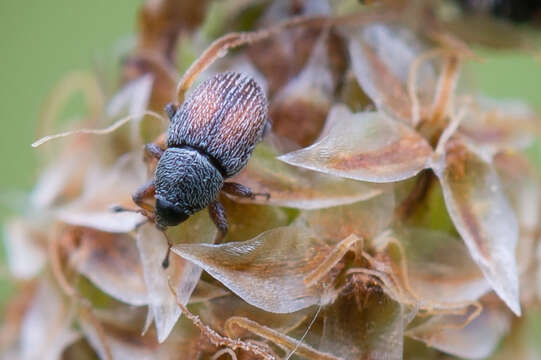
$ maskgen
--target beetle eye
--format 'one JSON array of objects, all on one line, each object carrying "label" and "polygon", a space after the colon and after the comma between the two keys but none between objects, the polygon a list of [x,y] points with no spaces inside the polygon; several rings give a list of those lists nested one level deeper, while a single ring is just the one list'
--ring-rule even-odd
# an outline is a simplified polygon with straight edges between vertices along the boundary
[{"label": "beetle eye", "polygon": [[184,212],[179,206],[175,205],[167,200],[158,198],[156,201],[155,209],[156,213],[156,220],[157,224],[163,227],[171,226],[175,226],[186,220],[190,216]]}]

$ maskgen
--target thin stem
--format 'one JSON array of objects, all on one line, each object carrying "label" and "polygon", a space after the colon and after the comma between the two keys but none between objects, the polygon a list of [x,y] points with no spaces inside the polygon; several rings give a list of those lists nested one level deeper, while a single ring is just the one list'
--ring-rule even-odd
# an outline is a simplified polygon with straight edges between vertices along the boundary
[{"label": "thin stem", "polygon": [[319,351],[303,343],[299,343],[298,340],[283,334],[273,329],[269,328],[249,319],[241,317],[231,317],[226,322],[225,327],[227,332],[230,333],[233,326],[237,326],[247,330],[258,336],[273,342],[278,346],[285,350],[290,350],[297,349],[296,352],[301,356],[309,359],[320,360],[338,360],[338,358],[333,355]]},{"label": "thin stem", "polygon": [[152,116],[158,119],[164,120],[164,118],[159,114],[150,110],[146,110],[138,114],[132,114],[118,120],[109,126],[105,128],[101,129],[80,129],[71,131],[63,132],[58,134],[46,136],[34,142],[31,146],[34,148],[41,146],[45,143],[55,139],[69,136],[74,135],[82,134],[101,135],[105,135],[111,133],[115,131],[119,128],[133,119],[146,115]]},{"label": "thin stem", "polygon": [[240,340],[237,340],[227,337],[221,335],[207,325],[202,322],[200,318],[192,313],[181,303],[178,300],[177,294],[169,278],[168,281],[168,285],[177,305],[185,316],[200,330],[202,334],[205,334],[211,343],[216,346],[226,346],[234,350],[238,349],[242,349],[260,356],[264,359],[269,360],[275,360],[274,356],[261,347],[255,344],[251,344]]}]

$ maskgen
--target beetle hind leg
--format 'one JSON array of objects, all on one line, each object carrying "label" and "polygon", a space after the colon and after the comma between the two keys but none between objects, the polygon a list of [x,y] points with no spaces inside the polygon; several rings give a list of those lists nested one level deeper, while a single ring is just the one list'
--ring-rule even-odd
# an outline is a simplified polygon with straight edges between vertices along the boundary
[{"label": "beetle hind leg", "polygon": [[258,196],[262,196],[266,198],[266,201],[270,199],[270,193],[255,193],[248,187],[238,183],[232,182],[225,182],[221,190],[226,193],[235,196],[245,198],[254,199]]}]

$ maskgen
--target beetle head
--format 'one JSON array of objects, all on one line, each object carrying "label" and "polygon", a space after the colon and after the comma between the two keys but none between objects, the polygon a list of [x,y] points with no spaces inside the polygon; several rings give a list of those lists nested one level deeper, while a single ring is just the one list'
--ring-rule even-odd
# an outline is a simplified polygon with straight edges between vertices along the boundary
[{"label": "beetle head", "polygon": [[155,208],[156,220],[156,224],[161,228],[165,228],[169,226],[175,226],[183,222],[188,219],[189,215],[178,205],[176,205],[165,199],[158,197],[156,200]]}]

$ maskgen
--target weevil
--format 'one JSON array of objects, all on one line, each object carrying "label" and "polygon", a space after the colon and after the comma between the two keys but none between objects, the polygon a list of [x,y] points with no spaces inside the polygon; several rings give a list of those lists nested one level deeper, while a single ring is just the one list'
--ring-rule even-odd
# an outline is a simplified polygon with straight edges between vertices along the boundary
[{"label": "weevil", "polygon": [[[249,198],[261,195],[269,198],[269,194],[253,193],[250,188],[234,182],[226,181],[245,167],[256,145],[270,129],[270,123],[268,119],[268,105],[264,92],[255,80],[243,74],[234,72],[225,72],[216,75],[197,86],[180,107],[168,103],[165,109],[170,121],[166,136],[165,150],[155,143],[145,145],[145,154],[158,160],[154,177],[133,194],[133,201],[141,208],[143,213],[163,231],[170,226],[176,226],[189,218],[193,214],[208,207],[210,215],[218,230],[217,240],[223,238],[228,230],[228,224],[224,209],[217,197],[222,191],[235,196]],[[155,204],[153,207],[144,200],[155,198]],[[162,266],[167,267],[169,250]]]}]

